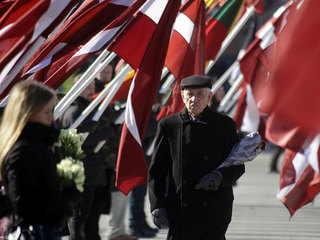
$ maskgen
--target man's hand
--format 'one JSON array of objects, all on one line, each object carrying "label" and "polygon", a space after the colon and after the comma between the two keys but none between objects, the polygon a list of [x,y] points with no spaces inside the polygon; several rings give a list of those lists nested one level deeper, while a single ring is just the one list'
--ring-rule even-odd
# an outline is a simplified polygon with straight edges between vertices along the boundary
[{"label": "man's hand", "polygon": [[222,180],[222,176],[220,172],[216,170],[214,170],[200,179],[198,184],[195,187],[197,190],[202,189],[207,191],[210,190],[214,191],[218,189],[220,185]]},{"label": "man's hand", "polygon": [[152,216],[153,223],[160,229],[163,227],[169,227],[169,223],[166,210],[165,208],[158,208],[156,209],[155,209],[151,212]]}]

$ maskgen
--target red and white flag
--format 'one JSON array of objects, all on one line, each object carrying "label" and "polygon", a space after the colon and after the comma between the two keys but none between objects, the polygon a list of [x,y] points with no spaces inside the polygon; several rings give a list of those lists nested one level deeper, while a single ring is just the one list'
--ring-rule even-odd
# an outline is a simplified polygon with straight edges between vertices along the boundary
[{"label": "red and white flag", "polygon": [[267,96],[263,93],[267,84],[268,84],[269,74],[273,63],[274,55],[274,44],[278,34],[282,29],[285,22],[285,18],[292,3],[290,0],[287,4],[279,8],[267,22],[258,30],[252,43],[250,44],[242,58],[239,60],[240,64],[241,71],[244,75],[245,81],[251,85],[253,95],[257,106],[260,112],[262,112],[260,106]]},{"label": "red and white flag", "polygon": [[266,131],[265,133],[267,140],[283,148],[287,148],[296,151],[301,151],[307,147],[310,143],[315,134],[308,132],[300,126],[287,121],[280,115],[276,112],[272,112],[268,117],[266,124]]},{"label": "red and white flag", "polygon": [[205,61],[205,3],[201,0],[196,0],[194,1],[187,1],[182,7],[176,19],[165,62],[165,65],[174,76],[176,80],[173,85],[173,89],[170,97],[166,105],[162,109],[158,116],[158,120],[166,116],[179,112],[185,106],[181,98],[180,89],[180,84],[182,79],[195,74],[204,75]]},{"label": "red and white flag", "polygon": [[265,111],[273,111],[280,115],[284,120],[316,134],[320,131],[320,111],[316,110],[320,107],[320,95],[318,91],[320,87],[320,83],[318,79],[320,74],[320,68],[316,66],[320,65],[320,47],[319,43],[320,39],[320,31],[314,31],[319,28],[320,15],[317,13],[320,6],[320,1],[304,0],[297,0],[292,7],[286,19],[287,23],[278,37],[276,44],[274,67],[270,73],[270,85],[264,89],[264,94],[267,99],[264,106]]},{"label": "red and white flag", "polygon": [[[278,32],[282,29],[284,21],[282,21],[287,13],[288,8],[291,6],[292,2],[288,2],[287,4],[279,8],[268,21],[259,29],[255,35],[256,36],[252,43],[250,44],[245,53],[239,61],[241,70],[244,76],[245,81],[241,84],[243,90],[239,99],[238,104],[237,111],[234,117],[239,130],[247,132],[258,131],[265,138],[265,131],[266,127],[265,122],[267,116],[260,110],[261,103],[264,99],[264,95],[261,93],[268,83],[269,72],[273,61],[274,45]],[[273,142],[280,146],[277,142]],[[267,140],[271,141],[273,140],[269,139]]]},{"label": "red and white flag", "polygon": [[292,217],[295,211],[302,207],[313,200],[316,195],[320,192],[320,176],[319,172],[315,171],[310,162],[317,160],[319,163],[319,140],[317,143],[311,144],[309,148],[306,149],[304,153],[301,153],[286,149],[280,176],[280,182],[279,189],[277,197],[286,206],[289,211]]},{"label": "red and white flag", "polygon": [[[36,73],[35,78],[45,79],[45,84],[50,86],[54,88],[57,88],[70,76],[92,56],[98,52],[113,39],[120,30],[122,26],[143,4],[147,0],[114,0],[108,5],[115,5],[108,9],[118,13],[112,17],[115,19],[107,18],[111,22],[95,35],[87,42],[82,46],[78,46],[66,55],[62,56],[58,58],[56,58],[65,52],[63,51],[60,53],[55,55],[53,60],[50,59],[50,64],[47,69],[41,70]],[[72,44],[73,47],[78,44]],[[105,25],[108,22],[104,22]]]},{"label": "red and white flag", "polygon": [[242,91],[239,99],[237,105],[235,116],[233,118],[237,125],[237,130],[244,132],[259,132],[260,136],[265,139],[265,122],[264,118],[261,114],[256,104],[252,91],[251,85],[244,80],[241,85]]},{"label": "red and white flag", "polygon": [[116,185],[123,193],[127,194],[133,188],[141,184],[146,183],[147,179],[148,170],[142,147],[142,141],[147,124],[150,116],[153,103],[157,94],[158,88],[173,25],[177,15],[180,5],[180,0],[148,0],[134,16],[134,17],[117,37],[111,45],[109,50],[113,51],[130,64],[136,72],[130,88],[127,103],[125,118],[119,148],[117,167]]},{"label": "red and white flag", "polygon": [[[16,75],[29,59],[31,55],[37,48],[39,43],[41,44],[51,32],[65,17],[78,2],[79,1],[73,0],[60,1],[58,0],[17,0],[2,17],[0,20],[0,85],[1,92],[10,83],[15,76],[12,72],[14,69]],[[8,74],[12,74],[9,77]]]},{"label": "red and white flag", "polygon": [[109,0],[100,1],[98,0],[85,0],[80,6],[68,19],[65,23],[61,25],[58,31],[46,41],[36,53],[33,59],[27,63],[23,70],[23,74],[32,74],[47,66],[76,49],[81,45],[87,42],[96,34],[116,18],[127,7],[116,4],[111,4]]}]

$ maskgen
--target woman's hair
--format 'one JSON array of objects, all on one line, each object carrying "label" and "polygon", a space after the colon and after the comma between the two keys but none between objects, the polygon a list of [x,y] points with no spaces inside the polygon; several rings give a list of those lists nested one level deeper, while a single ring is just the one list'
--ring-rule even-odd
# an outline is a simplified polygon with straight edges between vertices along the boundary
[{"label": "woman's hair", "polygon": [[7,153],[17,140],[21,133],[23,129],[29,120],[32,115],[40,111],[51,99],[55,97],[55,91],[52,89],[37,81],[26,81],[16,84],[12,89],[9,94],[9,98],[7,106],[5,107],[0,126],[0,167],[2,164],[2,162]]}]

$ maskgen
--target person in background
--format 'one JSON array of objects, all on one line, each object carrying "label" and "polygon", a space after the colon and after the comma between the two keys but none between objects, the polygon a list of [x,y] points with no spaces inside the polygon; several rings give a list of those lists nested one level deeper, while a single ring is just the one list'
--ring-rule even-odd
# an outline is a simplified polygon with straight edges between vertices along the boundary
[{"label": "person in background", "polygon": [[16,84],[9,94],[9,100],[2,117],[0,129],[0,152],[1,174],[2,182],[6,193],[8,197],[12,212],[8,229],[9,239],[13,233],[20,239],[49,239],[56,240],[61,239],[59,231],[64,218],[72,214],[73,209],[79,202],[81,198],[81,193],[76,189],[75,184],[61,191],[58,186],[56,165],[59,161],[53,151],[53,144],[58,140],[59,132],[53,125],[53,110],[55,102],[55,92],[41,83],[36,81],[26,81]]},{"label": "person in background", "polygon": [[105,85],[111,81],[115,75],[115,69],[113,65],[112,64],[108,64],[97,76],[95,79],[95,91],[96,93],[100,92],[104,89]]},{"label": "person in background", "polygon": [[279,173],[278,164],[278,163],[280,156],[284,151],[285,150],[281,147],[275,145],[275,147],[272,152],[272,156],[270,161],[269,172],[272,173]]},{"label": "person in background", "polygon": [[[110,200],[110,191],[108,191],[108,178],[106,170],[105,158],[102,152],[96,152],[95,149],[100,142],[114,136],[114,131],[105,121],[101,120],[97,122],[92,121],[92,115],[89,115],[77,128],[78,132],[89,133],[82,146],[84,152],[86,156],[83,160],[85,172],[85,177],[84,190],[82,198],[82,203],[79,209],[76,210],[69,222],[70,240],[100,240],[99,229],[99,220],[105,205],[108,205]],[[86,108],[90,103],[92,97],[95,93],[95,86],[93,81],[66,110],[58,119],[58,123],[61,128],[69,128]]]},{"label": "person in background", "polygon": [[[224,85],[223,85],[214,93],[212,98],[209,104],[209,106],[213,111],[217,111],[218,108],[226,93]],[[213,84],[219,79],[215,76],[211,77],[212,83]]]},{"label": "person in background", "polygon": [[167,239],[174,240],[224,240],[226,231],[231,220],[233,200],[234,199],[232,185],[245,171],[244,165],[232,166],[225,168],[217,169],[220,164],[225,161],[235,144],[239,141],[235,123],[230,117],[214,112],[207,106],[212,96],[211,90],[212,84],[209,77],[195,75],[183,79],[181,83],[181,97],[186,107],[179,113],[164,118],[159,121],[156,137],[155,148],[150,165],[148,183],[150,206],[154,224],[159,227],[169,227]]}]

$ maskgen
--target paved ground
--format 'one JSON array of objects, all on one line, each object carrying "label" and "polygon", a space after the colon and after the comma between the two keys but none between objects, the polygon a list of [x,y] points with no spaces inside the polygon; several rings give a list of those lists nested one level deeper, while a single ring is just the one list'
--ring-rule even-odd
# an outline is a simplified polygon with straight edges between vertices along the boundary
[{"label": "paved ground", "polygon": [[[297,211],[291,220],[288,211],[276,197],[279,179],[279,174],[271,174],[267,171],[270,158],[270,153],[264,153],[253,161],[246,163],[246,172],[234,188],[235,199],[233,215],[233,219],[227,233],[227,240],[320,240],[320,203],[319,199]],[[100,221],[102,240],[108,240],[105,236],[105,227],[108,220],[108,216],[103,216]],[[155,238],[146,238],[144,239],[165,240],[166,236],[166,230],[161,230]],[[148,216],[148,221],[151,222],[150,216]],[[146,206],[146,212],[148,212],[148,206]]]}]

